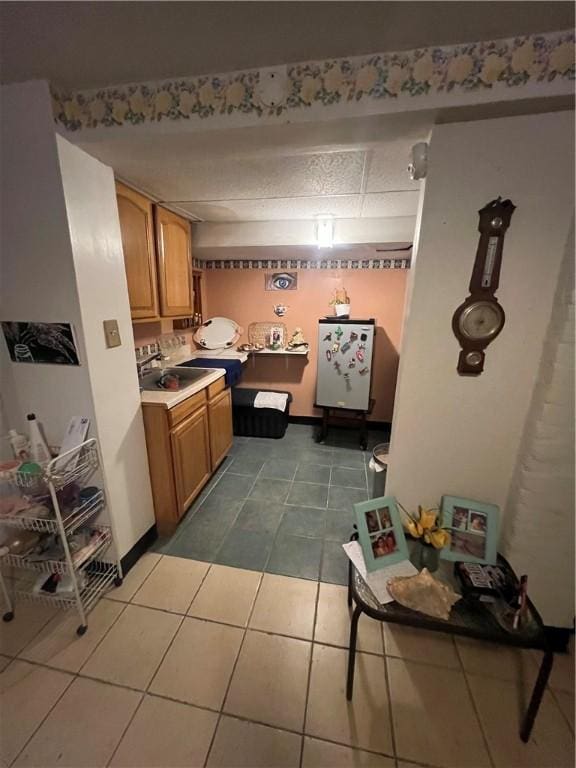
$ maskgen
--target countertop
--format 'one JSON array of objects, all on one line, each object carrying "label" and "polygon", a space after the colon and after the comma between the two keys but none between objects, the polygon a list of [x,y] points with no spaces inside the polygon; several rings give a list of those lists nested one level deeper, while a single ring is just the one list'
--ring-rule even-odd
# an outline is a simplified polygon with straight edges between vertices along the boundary
[{"label": "countertop", "polygon": [[[210,368],[211,373],[204,378],[179,391],[141,391],[141,400],[142,404],[161,406],[168,409],[172,408],[216,381],[225,376],[225,370]],[[190,354],[184,359],[191,359]],[[174,365],[173,360],[170,365]]]}]

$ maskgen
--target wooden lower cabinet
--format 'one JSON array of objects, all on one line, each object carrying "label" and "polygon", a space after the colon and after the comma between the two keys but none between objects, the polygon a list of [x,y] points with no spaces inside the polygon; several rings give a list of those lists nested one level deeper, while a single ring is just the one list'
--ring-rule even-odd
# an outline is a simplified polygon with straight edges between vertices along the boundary
[{"label": "wooden lower cabinet", "polygon": [[183,515],[211,474],[210,439],[207,407],[203,406],[172,430],[171,437],[173,463],[179,517]]},{"label": "wooden lower cabinet", "polygon": [[233,439],[232,410],[231,389],[226,389],[209,401],[210,448],[212,467],[216,468],[226,456],[232,445]]},{"label": "wooden lower cabinet", "polygon": [[224,389],[224,379],[193,395],[170,410],[159,405],[142,404],[150,473],[157,528],[161,535],[171,534],[186,511],[229,450],[233,441],[232,428],[231,398],[230,389]]}]

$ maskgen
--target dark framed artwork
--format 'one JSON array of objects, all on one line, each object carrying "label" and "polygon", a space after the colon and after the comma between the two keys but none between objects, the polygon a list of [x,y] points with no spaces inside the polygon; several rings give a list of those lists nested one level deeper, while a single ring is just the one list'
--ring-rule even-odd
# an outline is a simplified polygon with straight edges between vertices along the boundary
[{"label": "dark framed artwork", "polygon": [[69,365],[76,365],[80,364],[72,327],[70,323],[9,322],[8,322],[3,321],[2,328],[12,362]]},{"label": "dark framed artwork", "polygon": [[273,291],[296,290],[298,286],[298,272],[274,272],[274,273],[265,273],[265,290],[269,291]]}]

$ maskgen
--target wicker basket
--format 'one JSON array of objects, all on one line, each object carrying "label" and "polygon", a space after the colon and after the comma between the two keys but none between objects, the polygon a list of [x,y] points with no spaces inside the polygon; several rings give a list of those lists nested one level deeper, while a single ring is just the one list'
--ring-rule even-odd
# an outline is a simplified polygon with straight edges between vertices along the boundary
[{"label": "wicker basket", "polygon": [[254,322],[249,325],[248,330],[248,338],[250,344],[257,344],[262,346],[265,348],[269,348],[270,344],[270,334],[272,328],[278,328],[282,329],[283,335],[283,342],[282,347],[286,347],[288,342],[287,327],[284,323],[278,322]]}]

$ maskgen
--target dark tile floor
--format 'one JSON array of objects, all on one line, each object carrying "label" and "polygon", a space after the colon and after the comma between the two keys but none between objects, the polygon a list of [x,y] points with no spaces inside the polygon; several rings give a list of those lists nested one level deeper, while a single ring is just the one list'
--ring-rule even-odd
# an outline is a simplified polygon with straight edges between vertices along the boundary
[{"label": "dark tile floor", "polygon": [[357,446],[357,433],[345,430],[332,430],[326,444],[315,444],[312,427],[290,424],[283,440],[236,437],[231,452],[196,502],[192,506],[172,538],[157,541],[155,549],[165,554],[196,559],[236,567],[345,585],[347,578],[347,561],[340,545],[349,539],[353,521],[353,503],[367,499],[372,481],[367,466],[373,445],[390,439],[387,433],[370,432],[368,450],[362,453]]}]

